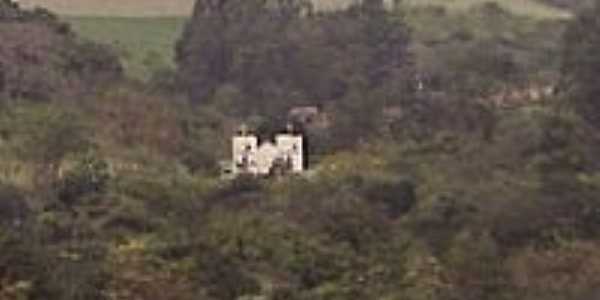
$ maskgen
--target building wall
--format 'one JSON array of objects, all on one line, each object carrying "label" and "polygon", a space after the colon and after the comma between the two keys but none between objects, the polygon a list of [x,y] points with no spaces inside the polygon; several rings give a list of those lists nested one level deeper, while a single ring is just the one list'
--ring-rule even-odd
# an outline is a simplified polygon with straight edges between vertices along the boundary
[{"label": "building wall", "polygon": [[256,157],[257,165],[257,174],[264,175],[268,175],[271,171],[274,162],[280,155],[280,151],[277,146],[269,142],[267,142],[260,145],[258,149]]},{"label": "building wall", "polygon": [[233,158],[233,165],[232,170],[234,174],[246,173],[250,173],[255,174],[257,171],[256,158],[256,154],[258,150],[258,138],[254,136],[235,136],[232,143],[233,149],[232,148]]},{"label": "building wall", "polygon": [[275,137],[275,143],[266,142],[259,145],[257,137],[252,135],[242,135],[233,137],[233,162],[232,171],[233,175],[246,173],[257,175],[267,175],[271,173],[274,162],[280,159],[285,162],[289,162],[290,171],[293,173],[299,173],[304,171],[303,141],[303,136],[288,134],[280,134]]},{"label": "building wall", "polygon": [[277,146],[281,153],[284,159],[289,159],[291,163],[292,172],[297,173],[302,172],[304,168],[303,142],[303,138],[302,136],[287,134],[281,134],[276,136],[276,142]]}]

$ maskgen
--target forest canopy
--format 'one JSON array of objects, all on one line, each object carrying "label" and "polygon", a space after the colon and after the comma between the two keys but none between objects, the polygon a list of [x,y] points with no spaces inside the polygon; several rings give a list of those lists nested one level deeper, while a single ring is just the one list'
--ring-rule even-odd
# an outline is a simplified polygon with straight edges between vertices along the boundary
[{"label": "forest canopy", "polygon": [[332,12],[315,12],[310,1],[299,0],[285,1],[202,1],[196,3],[193,15],[177,47],[178,72],[192,101],[201,103],[221,101],[215,98],[226,88],[244,96],[231,105],[240,109],[242,114],[273,112],[281,112],[295,105],[326,105],[356,94],[363,96],[377,92],[384,94],[390,99],[405,97],[411,93],[412,61],[407,49],[409,42],[408,28],[396,15],[385,9],[382,1],[367,1],[344,10]]}]

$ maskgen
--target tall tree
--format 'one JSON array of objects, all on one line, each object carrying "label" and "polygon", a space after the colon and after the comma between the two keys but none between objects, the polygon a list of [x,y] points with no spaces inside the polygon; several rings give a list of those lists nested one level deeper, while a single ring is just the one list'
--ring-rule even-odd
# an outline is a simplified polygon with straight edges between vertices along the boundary
[{"label": "tall tree", "polygon": [[[188,89],[193,100],[204,100],[212,95],[219,86],[227,82],[243,77],[249,79],[255,76],[268,76],[268,72],[260,70],[257,66],[266,67],[268,62],[263,61],[271,55],[276,55],[286,32],[286,27],[296,18],[303,14],[308,13],[311,9],[310,3],[305,0],[198,0],[195,6],[193,16],[177,46],[177,60],[180,73]],[[270,59],[281,59],[276,57]]]},{"label": "tall tree", "polygon": [[218,1],[198,0],[194,15],[178,45],[178,57],[179,73],[193,101],[205,101],[223,94],[216,92],[226,87],[228,91],[234,90],[241,95],[231,105],[245,114],[277,115],[291,106],[301,104],[323,104],[327,101],[345,99],[351,94],[366,94],[372,91],[385,91],[390,98],[403,96],[401,90],[406,90],[406,79],[411,77],[409,56],[407,52],[408,32],[400,17],[386,10],[382,0],[365,1],[341,11],[325,12],[314,12],[309,2],[305,0],[281,0],[277,1],[259,0],[244,1],[224,0]]}]

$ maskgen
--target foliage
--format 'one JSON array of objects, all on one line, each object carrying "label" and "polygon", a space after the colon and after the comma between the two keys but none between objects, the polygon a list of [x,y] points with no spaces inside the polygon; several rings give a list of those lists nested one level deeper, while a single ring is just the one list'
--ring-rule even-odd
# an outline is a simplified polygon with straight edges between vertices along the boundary
[{"label": "foliage", "polygon": [[85,155],[77,161],[75,166],[64,175],[57,187],[59,200],[67,204],[72,205],[74,202],[83,197],[105,192],[107,188],[107,184],[110,177],[108,170],[108,166],[106,162],[98,159],[91,154]]},{"label": "foliage", "polygon": [[[410,63],[407,51],[408,39],[406,30],[402,23],[381,8],[370,8],[366,5],[353,7],[343,11],[328,13],[314,13],[307,1],[282,1],[271,6],[264,1],[222,1],[216,3],[199,1],[192,19],[178,44],[177,53],[178,70],[193,102],[208,102],[223,85],[231,86],[244,95],[243,102],[231,103],[237,114],[246,115],[260,113],[267,116],[275,116],[282,113],[294,105],[307,104],[323,104],[333,100],[342,99],[354,90],[365,94],[372,90],[385,89],[393,96],[407,90],[406,84]],[[343,47],[350,44],[354,47]]]},{"label": "foliage", "polygon": [[[29,86],[57,89],[53,97],[29,93],[30,101],[5,101],[0,104],[0,299],[279,299],[540,300],[595,299],[598,285],[600,210],[600,172],[596,161],[598,145],[591,116],[593,64],[595,32],[580,30],[596,20],[585,13],[570,26],[564,71],[568,92],[549,102],[525,103],[512,109],[496,109],[484,100],[499,90],[523,89],[523,81],[551,84],[558,71],[557,38],[563,28],[560,22],[517,16],[495,4],[478,5],[467,11],[409,6],[409,13],[383,10],[379,0],[337,11],[315,12],[296,1],[201,1],[180,45],[177,75],[168,70],[147,82],[125,80],[81,99],[61,95],[65,86],[55,85],[62,72],[41,72]],[[328,124],[307,130],[312,148],[309,172],[267,179],[243,175],[230,180],[218,177],[218,161],[229,156],[229,138],[237,123],[248,120],[268,134],[283,125],[287,108],[315,100]],[[23,44],[26,51],[46,51],[61,64],[65,56],[85,61],[77,76],[93,78],[105,73],[102,47],[89,45],[66,50],[43,40]],[[1,29],[7,29],[39,30],[67,44],[79,39],[72,33],[60,33],[59,22],[50,14],[35,22],[24,21],[24,11],[0,1],[1,17],[13,20]],[[179,89],[190,81],[201,84],[197,93],[209,93],[200,104],[187,102]],[[413,56],[418,73],[432,75],[418,92],[414,90]],[[148,51],[148,69],[161,69],[162,52]],[[226,4],[222,11],[206,10],[205,4]],[[209,63],[203,53],[219,59],[222,50],[231,55]],[[207,76],[205,66],[224,78]],[[409,40],[406,22],[415,25]]]},{"label": "foliage", "polygon": [[474,98],[488,97],[509,90],[513,87],[525,88],[532,84],[547,84],[558,76],[560,65],[560,49],[561,35],[564,26],[562,21],[554,19],[539,19],[525,18],[511,13],[502,6],[491,3],[475,5],[464,11],[447,9],[442,6],[414,6],[407,15],[408,23],[413,25],[415,42],[412,46],[415,52],[417,69],[426,88],[456,94],[461,97]]},{"label": "foliage", "polygon": [[600,11],[600,2],[594,1],[595,5],[591,8],[581,12],[570,25],[565,35],[565,46],[563,66],[563,79],[565,87],[568,91],[568,96],[572,103],[572,107],[595,128],[600,124],[599,111],[599,102],[595,99],[599,91],[595,79],[598,73],[598,67],[600,64],[600,55],[596,52],[597,48],[600,43],[600,36],[597,29],[600,28],[600,18],[598,14]]},{"label": "foliage", "polygon": [[3,0],[0,9],[0,38],[3,42],[0,46],[0,100],[25,98],[31,100],[42,101],[61,96],[78,97],[94,88],[121,78],[121,67],[117,58],[108,48],[80,39],[72,33],[69,26],[58,20],[56,16],[45,10],[40,9],[32,11],[20,9],[18,5],[9,0]]},{"label": "foliage", "polygon": [[186,21],[185,17],[150,17],[146,18],[124,17],[67,17],[66,19],[72,27],[73,31],[85,38],[111,47],[118,54],[123,66],[126,75],[136,79],[149,80],[155,72],[159,72],[162,68],[174,68],[174,49],[173,45],[182,31]]}]

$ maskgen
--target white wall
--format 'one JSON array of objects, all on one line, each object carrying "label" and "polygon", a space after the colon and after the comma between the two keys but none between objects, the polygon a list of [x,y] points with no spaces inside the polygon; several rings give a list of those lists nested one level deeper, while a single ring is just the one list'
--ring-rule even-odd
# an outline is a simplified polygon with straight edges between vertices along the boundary
[{"label": "white wall", "polygon": [[302,172],[304,168],[303,155],[303,137],[301,136],[286,134],[281,134],[276,136],[276,141],[278,149],[281,151],[282,155],[291,160],[292,164],[292,172]]},{"label": "white wall", "polygon": [[[235,136],[233,139],[232,151],[233,155],[233,167],[232,169],[234,174],[244,173],[242,172],[256,173],[256,155],[258,148],[258,138],[254,136]],[[245,157],[248,163],[248,167],[246,170],[237,168],[243,161]]]}]

